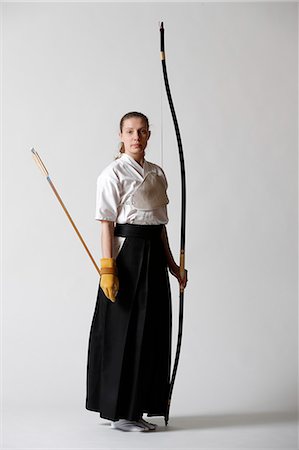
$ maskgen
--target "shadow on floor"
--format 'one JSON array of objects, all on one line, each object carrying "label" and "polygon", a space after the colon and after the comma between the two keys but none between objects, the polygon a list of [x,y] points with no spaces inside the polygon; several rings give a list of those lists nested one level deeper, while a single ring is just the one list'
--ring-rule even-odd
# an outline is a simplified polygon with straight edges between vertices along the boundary
[{"label": "shadow on floor", "polygon": [[[179,416],[170,417],[167,427],[165,426],[163,417],[147,417],[146,414],[143,416],[145,420],[158,424],[157,432],[181,430],[190,430],[205,429],[237,427],[263,425],[279,423],[294,423],[298,422],[298,413],[295,411],[266,411],[262,412],[239,412],[223,414],[218,414]],[[101,425],[108,426],[111,422],[101,422]]]},{"label": "shadow on floor", "polygon": [[163,419],[159,418],[148,418],[144,416],[145,419],[151,421],[156,422],[159,426],[157,431],[165,431],[206,429],[219,428],[251,426],[290,422],[290,423],[298,421],[298,413],[295,411],[265,411],[263,412],[239,412],[224,414],[216,414],[185,416],[180,416],[170,417],[167,427],[164,424]]}]

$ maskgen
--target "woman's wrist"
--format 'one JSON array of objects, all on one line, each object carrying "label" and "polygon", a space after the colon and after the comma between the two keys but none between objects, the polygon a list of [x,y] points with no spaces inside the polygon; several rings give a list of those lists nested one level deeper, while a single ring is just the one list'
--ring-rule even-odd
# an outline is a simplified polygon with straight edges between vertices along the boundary
[{"label": "woman's wrist", "polygon": [[114,258],[110,257],[104,257],[100,259],[101,265],[103,267],[114,267],[116,266],[116,262]]},{"label": "woman's wrist", "polygon": [[178,267],[174,260],[170,260],[168,263],[168,267],[171,272],[174,272],[177,268]]}]

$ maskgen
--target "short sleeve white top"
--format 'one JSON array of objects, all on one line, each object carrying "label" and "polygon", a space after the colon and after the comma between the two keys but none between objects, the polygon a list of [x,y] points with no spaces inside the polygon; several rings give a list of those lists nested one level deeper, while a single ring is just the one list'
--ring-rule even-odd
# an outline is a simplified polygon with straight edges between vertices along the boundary
[{"label": "short sleeve white top", "polygon": [[164,224],[168,223],[167,206],[169,201],[166,193],[168,184],[163,169],[155,164],[145,160],[143,167],[130,156],[124,152],[121,157],[115,160],[107,166],[97,178],[96,205],[95,220],[106,220],[121,223],[127,223],[145,225],[151,225]]}]

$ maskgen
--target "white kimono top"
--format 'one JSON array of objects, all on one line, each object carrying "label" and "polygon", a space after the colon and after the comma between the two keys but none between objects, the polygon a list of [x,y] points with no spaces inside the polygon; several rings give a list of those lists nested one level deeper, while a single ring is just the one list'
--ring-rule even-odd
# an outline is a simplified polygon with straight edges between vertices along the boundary
[{"label": "white kimono top", "polygon": [[167,181],[164,172],[158,165],[144,160],[144,166],[142,167],[130,156],[124,153],[121,157],[115,160],[107,166],[97,178],[96,212],[95,217],[96,220],[106,220],[121,223],[128,223],[145,225],[158,224],[165,224],[168,222],[167,209],[166,205],[169,201],[166,193],[167,187]]},{"label": "white kimono top", "polygon": [[[143,167],[127,154],[123,153],[121,157],[110,163],[101,173],[97,179],[96,206],[95,219],[111,221],[119,223],[127,223],[145,225],[151,225],[164,224],[168,223],[167,206],[169,202],[167,195],[167,182],[166,177],[162,168],[155,164],[145,160]],[[114,258],[118,252],[125,238],[121,237],[115,237]]]}]

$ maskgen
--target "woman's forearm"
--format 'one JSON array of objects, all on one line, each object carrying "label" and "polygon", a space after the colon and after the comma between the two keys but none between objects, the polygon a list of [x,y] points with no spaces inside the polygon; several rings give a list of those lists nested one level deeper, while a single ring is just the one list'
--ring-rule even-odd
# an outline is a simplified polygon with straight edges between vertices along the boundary
[{"label": "woman's forearm", "polygon": [[169,244],[168,237],[167,233],[166,226],[164,225],[161,236],[167,261],[168,267],[172,270],[174,270],[177,266],[173,257]]},{"label": "woman's forearm", "polygon": [[167,260],[167,264],[172,275],[174,275],[178,280],[182,289],[186,288],[187,282],[187,271],[188,270],[184,269],[184,274],[183,276],[180,272],[180,266],[176,264],[169,246],[169,243],[167,233],[166,226],[164,225],[161,236],[164,248],[165,253]]},{"label": "woman's forearm", "polygon": [[114,227],[114,223],[110,221],[101,221],[101,239],[102,257],[105,258],[112,258],[113,256],[113,249]]}]

